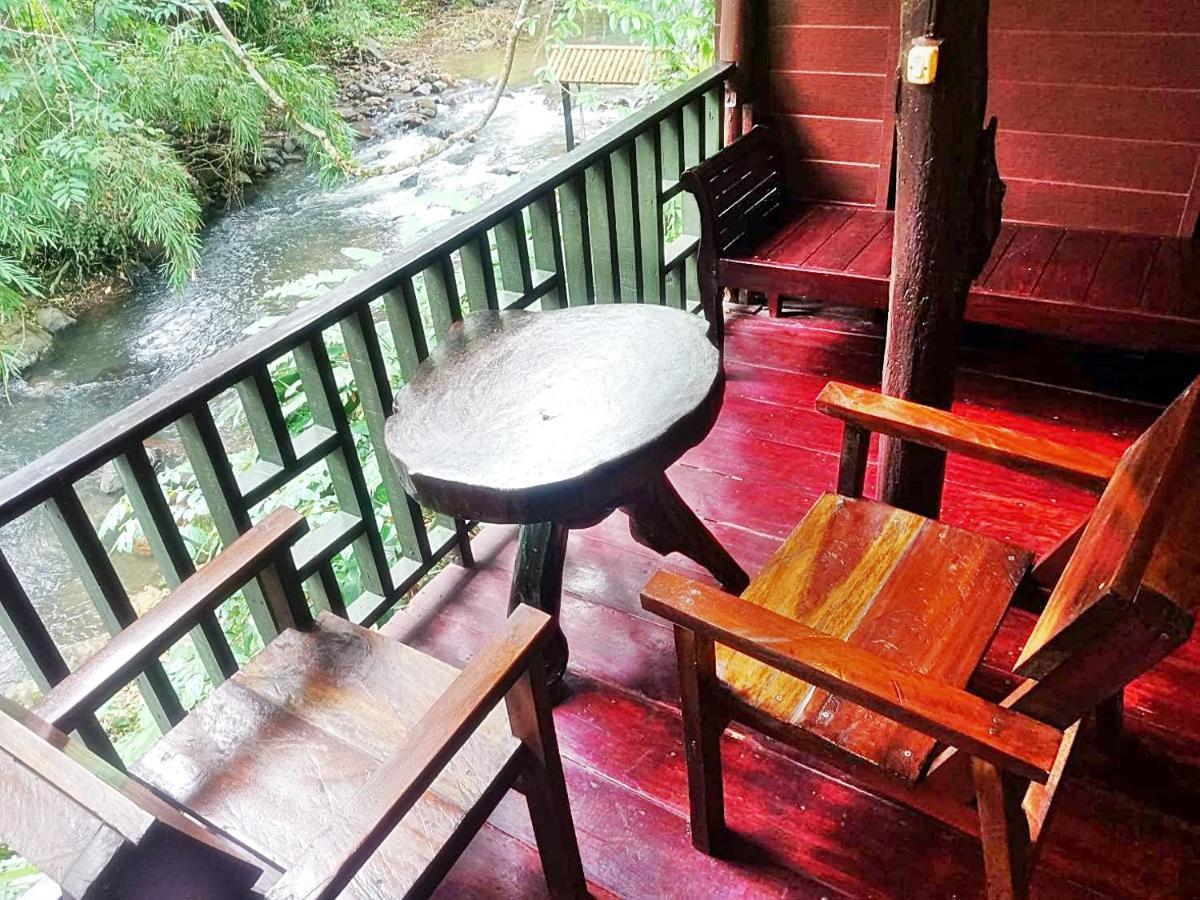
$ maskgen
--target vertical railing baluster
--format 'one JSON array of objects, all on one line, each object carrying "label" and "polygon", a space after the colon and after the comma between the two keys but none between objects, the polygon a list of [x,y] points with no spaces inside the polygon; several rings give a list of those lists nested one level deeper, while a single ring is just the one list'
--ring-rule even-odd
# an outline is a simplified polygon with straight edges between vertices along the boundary
[{"label": "vertical railing baluster", "polygon": [[[194,561],[180,532],[144,446],[139,441],[114,461],[128,499],[167,587],[173,589],[195,571]],[[216,616],[209,614],[201,618],[200,623],[191,633],[194,646],[213,684],[218,685],[237,670],[236,660]]]},{"label": "vertical railing baluster", "polygon": [[[4,554],[0,550],[0,628],[8,637],[22,663],[43,695],[68,675],[70,671],[58,647],[53,640]],[[124,769],[123,763],[105,732],[94,715],[88,715],[79,728],[79,735],[88,748],[120,769]]]},{"label": "vertical railing baluster", "polygon": [[487,230],[482,230],[465,243],[459,250],[468,305],[471,310],[497,309],[499,305],[496,287],[495,273]]},{"label": "vertical railing baluster", "polygon": [[[323,337],[319,333],[292,352],[315,424],[333,431],[338,435],[340,447],[325,458],[339,507],[362,520],[366,531],[353,542],[365,589],[388,597],[392,590],[388,560],[376,520],[373,502],[359,459],[354,435],[339,393],[335,375]],[[342,322],[342,330],[360,398],[369,426],[368,393],[379,390],[372,385],[366,392],[358,372],[365,367],[384,366],[377,344],[361,333],[362,327],[356,313]],[[387,385],[387,373],[372,374],[372,382],[380,379]],[[379,469],[386,479],[387,466],[381,456]],[[396,526],[399,533],[407,523],[397,518]],[[356,365],[355,359],[358,355],[367,358]],[[376,337],[372,326],[371,337]]]},{"label": "vertical railing baluster", "polygon": [[[660,158],[661,176],[664,182],[677,183],[683,168],[682,114],[677,110],[665,118],[660,125],[659,154]],[[677,264],[665,274],[664,285],[666,305],[682,308],[686,305],[683,280],[682,264]],[[683,210],[687,204],[696,202],[685,190],[675,196],[679,199],[672,200],[681,217],[679,224],[680,232],[684,232]],[[665,218],[664,205],[660,203],[660,217]]]},{"label": "vertical railing baluster", "polygon": [[533,288],[533,282],[529,254],[529,249],[522,210],[517,210],[514,214],[500,223],[494,229],[503,288],[507,291],[525,298]]},{"label": "vertical railing baluster", "polygon": [[567,293],[563,251],[555,192],[551,190],[534,202],[530,208],[530,224],[532,235],[534,265],[540,273],[558,278],[558,286],[544,297],[542,303],[543,308],[561,308],[566,306]]},{"label": "vertical railing baluster", "polygon": [[0,550],[0,624],[21,661],[40,691],[44,693],[69,674],[69,669],[58,647],[53,640],[4,554]]},{"label": "vertical railing baluster", "polygon": [[595,296],[591,258],[587,191],[585,176],[575,176],[561,185],[561,225],[566,279],[565,292],[568,305],[573,306],[587,305],[594,302]]},{"label": "vertical railing baluster", "polygon": [[309,578],[306,583],[314,605],[319,610],[326,610],[342,618],[348,618],[347,607],[331,561],[325,561],[318,568],[316,574]]},{"label": "vertical railing baluster", "polygon": [[369,307],[364,307],[342,321],[341,326],[346,343],[352,370],[367,424],[369,437],[388,491],[398,530],[409,542],[405,548],[411,559],[414,551],[422,561],[429,560],[431,553],[428,536],[421,515],[420,507],[406,495],[395,474],[386,445],[386,421],[393,407],[393,394],[385,372]]},{"label": "vertical railing baluster", "polygon": [[237,391],[260,457],[266,462],[279,466],[286,466],[295,463],[295,456],[285,418],[279,405],[271,375],[265,367],[258,367],[252,376],[237,384]]},{"label": "vertical railing baluster", "polygon": [[383,295],[383,302],[395,348],[402,380],[407,383],[414,374],[420,362],[428,356],[428,349],[416,291],[412,278],[405,276],[397,288]]},{"label": "vertical railing baluster", "polygon": [[637,302],[641,297],[640,236],[645,224],[640,221],[640,208],[635,196],[635,168],[633,154],[629,146],[616,148],[609,156],[611,179],[613,222],[613,248],[616,255],[616,299],[625,302]]},{"label": "vertical railing baluster", "polygon": [[[58,492],[45,506],[52,526],[72,566],[79,577],[103,624],[110,634],[117,634],[137,620],[137,614],[115,569],[80,501],[73,486],[67,486]],[[155,659],[137,678],[138,686],[153,720],[164,734],[183,718],[185,712],[162,664]]]},{"label": "vertical railing baluster", "polygon": [[636,194],[639,228],[641,276],[640,300],[645,303],[663,304],[663,253],[664,241],[662,199],[662,178],[657,128],[651,128],[636,136],[634,143],[636,166]]},{"label": "vertical railing baluster", "polygon": [[[703,159],[703,116],[700,100],[689,102],[682,110],[683,152],[683,168],[689,168],[698,164]],[[699,209],[694,198],[689,192],[683,192],[683,232],[690,235],[700,235]]]},{"label": "vertical railing baluster", "polygon": [[704,98],[704,154],[706,159],[715,155],[721,148],[724,142],[723,125],[724,93],[723,82],[705,93]]},{"label": "vertical railing baluster", "polygon": [[[251,527],[251,520],[217,427],[207,403],[203,403],[177,421],[179,433],[218,534],[224,546],[228,546]],[[271,608],[256,581],[244,585],[243,591],[251,617],[264,642],[268,643],[278,635]]]},{"label": "vertical railing baluster", "polygon": [[462,318],[462,308],[451,260],[447,254],[423,271],[423,280],[433,322],[434,332],[439,339],[445,335],[451,325]]},{"label": "vertical railing baluster", "polygon": [[618,300],[619,280],[616,253],[616,243],[613,232],[613,198],[611,172],[607,159],[590,166],[585,172],[585,182],[594,292],[594,301],[600,303],[610,303]]}]

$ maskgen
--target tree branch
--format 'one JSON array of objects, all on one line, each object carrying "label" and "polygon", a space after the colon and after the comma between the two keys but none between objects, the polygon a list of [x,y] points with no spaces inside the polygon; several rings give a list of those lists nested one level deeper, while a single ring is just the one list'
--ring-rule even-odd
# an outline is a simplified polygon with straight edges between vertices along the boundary
[{"label": "tree branch", "polygon": [[362,170],[357,161],[343,153],[333,142],[327,132],[296,115],[282,95],[274,89],[258,70],[250,56],[224,20],[212,0],[202,0],[203,7],[225,43],[255,83],[278,111],[286,115],[290,114],[299,127],[316,140],[337,166],[346,174],[359,174]]}]

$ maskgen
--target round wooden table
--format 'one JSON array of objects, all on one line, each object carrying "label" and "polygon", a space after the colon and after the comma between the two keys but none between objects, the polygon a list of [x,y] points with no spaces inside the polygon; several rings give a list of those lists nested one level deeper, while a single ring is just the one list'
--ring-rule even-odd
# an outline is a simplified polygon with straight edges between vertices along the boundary
[{"label": "round wooden table", "polygon": [[[628,513],[633,539],[663,555],[677,550],[709,569],[726,590],[739,594],[748,583],[747,575],[678,496],[664,471],[711,430],[722,404],[724,381],[720,350],[711,342],[705,320],[679,309],[625,303],[547,311],[473,311],[451,329],[396,396],[394,412],[387,425],[387,448],[407,492],[425,507],[460,519],[521,524],[509,609],[524,601],[558,618],[568,530],[596,524],[618,508]],[[548,675],[556,682],[565,670],[568,651],[561,629],[547,651]]]}]

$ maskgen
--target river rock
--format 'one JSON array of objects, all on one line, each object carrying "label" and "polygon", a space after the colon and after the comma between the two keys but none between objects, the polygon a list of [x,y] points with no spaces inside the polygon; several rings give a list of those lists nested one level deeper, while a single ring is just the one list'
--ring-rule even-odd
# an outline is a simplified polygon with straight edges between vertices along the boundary
[{"label": "river rock", "polygon": [[282,143],[282,148],[285,154],[293,154],[297,149],[297,145],[295,140],[289,136],[284,139]]},{"label": "river rock", "polygon": [[356,108],[349,106],[340,106],[334,109],[336,114],[346,121],[350,121],[355,119],[358,117],[359,113]]},{"label": "river rock", "polygon": [[56,307],[47,305],[39,307],[35,314],[35,319],[38,325],[46,331],[52,334],[56,333],[74,324],[76,320]]},{"label": "river rock", "polygon": [[124,487],[115,464],[116,463],[111,461],[101,466],[98,471],[99,481],[98,488],[100,492],[106,495],[114,495],[122,492]]},{"label": "river rock", "polygon": [[417,102],[417,110],[423,115],[430,118],[434,117],[437,112],[437,105],[435,101],[428,97],[420,97]]},{"label": "river rock", "polygon": [[351,122],[351,129],[357,140],[369,140],[373,135],[373,129],[370,124],[362,121]]},{"label": "river rock", "polygon": [[431,84],[427,82],[423,82],[414,86],[413,93],[422,96],[427,96],[433,93],[433,88]]},{"label": "river rock", "polygon": [[360,87],[362,93],[369,97],[376,98],[382,98],[385,94],[383,88],[378,84],[374,82],[364,82]]},{"label": "river rock", "polygon": [[431,88],[435,94],[439,94],[447,90],[448,86],[446,82],[441,80],[438,80],[432,83]]},{"label": "river rock", "polygon": [[380,43],[369,36],[364,36],[360,42],[360,49],[363,54],[377,62],[386,63],[386,52]]}]

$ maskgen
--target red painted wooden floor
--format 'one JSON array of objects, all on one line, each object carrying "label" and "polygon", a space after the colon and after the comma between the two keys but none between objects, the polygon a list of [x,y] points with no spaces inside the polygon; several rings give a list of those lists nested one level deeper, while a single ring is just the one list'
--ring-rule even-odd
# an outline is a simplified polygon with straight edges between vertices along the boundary
[{"label": "red painted wooden floor", "polygon": [[[568,679],[573,693],[555,712],[584,867],[598,897],[978,897],[983,868],[977,843],[917,813],[886,803],[841,781],[827,766],[756,738],[727,734],[725,743],[727,816],[742,843],[736,859],[715,860],[691,849],[687,831],[686,794],[671,635],[661,621],[639,609],[638,590],[658,565],[695,573],[694,565],[678,556],[663,560],[632,542],[619,512],[599,526],[571,535],[562,619],[572,652]],[[678,489],[749,572],[755,571],[821,492],[832,489],[841,427],[812,410],[812,399],[829,378],[875,387],[883,348],[877,325],[833,315],[815,320],[734,316],[728,334],[728,391],[717,429],[669,473]],[[1090,755],[1081,758],[1064,786],[1034,885],[1040,897],[1200,896],[1200,644],[1199,637],[1128,689],[1128,724],[1147,756],[1136,778]],[[970,349],[958,379],[961,414],[1116,454],[1155,417],[1157,406],[1195,363],[1161,365],[1153,358],[1075,353],[1070,347],[982,333],[988,344]],[[384,631],[461,666],[505,615],[516,529],[492,525],[475,538],[477,568],[448,567]],[[1042,552],[1089,512],[1092,501],[1086,493],[951,457],[943,518]],[[445,882],[442,896],[542,896],[544,890],[523,800],[510,794]],[[1034,617],[1017,609],[1009,614],[973,686],[991,697],[1007,692],[1010,668]],[[1104,392],[1119,384],[1144,399],[1118,399]]]}]

